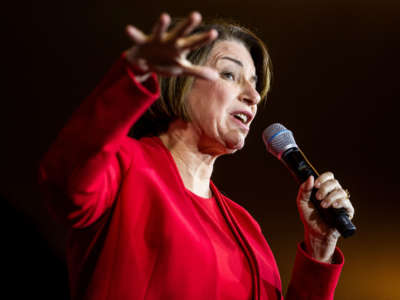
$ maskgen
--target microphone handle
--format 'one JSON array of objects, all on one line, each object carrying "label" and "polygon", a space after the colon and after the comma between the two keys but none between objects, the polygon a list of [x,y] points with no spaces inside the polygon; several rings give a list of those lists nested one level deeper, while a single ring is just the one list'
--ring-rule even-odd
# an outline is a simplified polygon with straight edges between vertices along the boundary
[{"label": "microphone handle", "polygon": [[[315,196],[317,189],[313,188],[311,195],[310,200],[317,210],[324,221],[330,226],[337,229],[342,236],[346,238],[351,236],[355,233],[356,229],[355,225],[350,220],[344,208],[336,208],[330,207],[326,209],[322,208],[319,201],[317,200]],[[309,162],[303,153],[298,148],[294,147],[287,150],[282,154],[281,159],[299,183],[306,181],[312,174],[316,180],[319,175],[318,173]]]}]

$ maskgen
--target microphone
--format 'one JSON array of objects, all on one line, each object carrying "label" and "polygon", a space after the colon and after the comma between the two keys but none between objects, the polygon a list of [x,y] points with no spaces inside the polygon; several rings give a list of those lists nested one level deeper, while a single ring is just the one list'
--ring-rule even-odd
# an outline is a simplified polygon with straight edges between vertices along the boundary
[{"label": "microphone", "polygon": [[[296,144],[292,132],[279,123],[274,123],[267,127],[264,131],[262,136],[268,152],[269,152],[281,161],[290,171],[299,183],[306,181],[312,174],[316,179],[319,175],[317,172]],[[320,201],[317,200],[315,196],[317,189],[313,188],[311,195],[310,200],[317,210],[324,221],[330,226],[337,229],[344,238],[352,236],[355,232],[356,228],[349,218],[344,208],[336,208],[330,207],[325,209],[320,206]]]}]

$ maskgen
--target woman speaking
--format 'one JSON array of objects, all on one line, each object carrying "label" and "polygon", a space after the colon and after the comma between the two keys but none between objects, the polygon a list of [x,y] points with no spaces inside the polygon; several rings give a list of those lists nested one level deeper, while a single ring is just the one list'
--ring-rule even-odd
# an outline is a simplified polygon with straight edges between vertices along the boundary
[{"label": "woman speaking", "polygon": [[[196,12],[173,26],[168,15],[163,13],[148,36],[132,25],[126,27],[133,46],[125,51],[93,93],[80,105],[43,158],[39,172],[40,183],[48,198],[51,209],[68,224],[67,260],[72,300],[154,300],[159,299],[212,300],[283,299],[280,277],[275,260],[258,224],[245,209],[223,195],[211,180],[214,163],[218,157],[242,149],[259,104],[266,98],[271,78],[271,62],[264,43],[247,29],[224,21],[202,24],[200,14]],[[335,247],[340,234],[314,215],[315,208],[309,202],[312,187],[318,188],[317,198],[323,207],[344,208],[351,219],[355,212],[345,192],[332,173],[327,172],[316,178],[311,177],[300,186],[297,201],[300,217],[304,225],[304,242],[299,244],[286,299],[332,299],[343,264],[343,254]]]}]

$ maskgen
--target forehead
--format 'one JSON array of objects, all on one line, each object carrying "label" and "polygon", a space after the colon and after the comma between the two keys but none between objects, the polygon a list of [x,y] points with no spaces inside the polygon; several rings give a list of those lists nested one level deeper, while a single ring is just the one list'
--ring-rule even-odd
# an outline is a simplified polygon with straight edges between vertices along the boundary
[{"label": "forehead", "polygon": [[242,63],[244,68],[247,69],[253,73],[255,73],[255,69],[253,60],[249,52],[242,42],[234,40],[226,40],[222,41],[218,41],[211,50],[207,60],[208,65],[214,66],[220,61],[227,61],[221,58],[225,57],[229,57],[238,60]]}]

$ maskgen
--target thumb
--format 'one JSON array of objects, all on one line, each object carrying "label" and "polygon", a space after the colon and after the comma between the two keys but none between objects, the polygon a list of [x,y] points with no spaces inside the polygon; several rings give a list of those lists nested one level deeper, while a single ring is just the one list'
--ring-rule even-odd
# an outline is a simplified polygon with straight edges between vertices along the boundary
[{"label": "thumb", "polygon": [[300,185],[298,198],[300,202],[301,201],[309,201],[309,200],[311,196],[312,190],[314,186],[314,178],[311,174],[311,176],[309,176],[307,180]]}]

